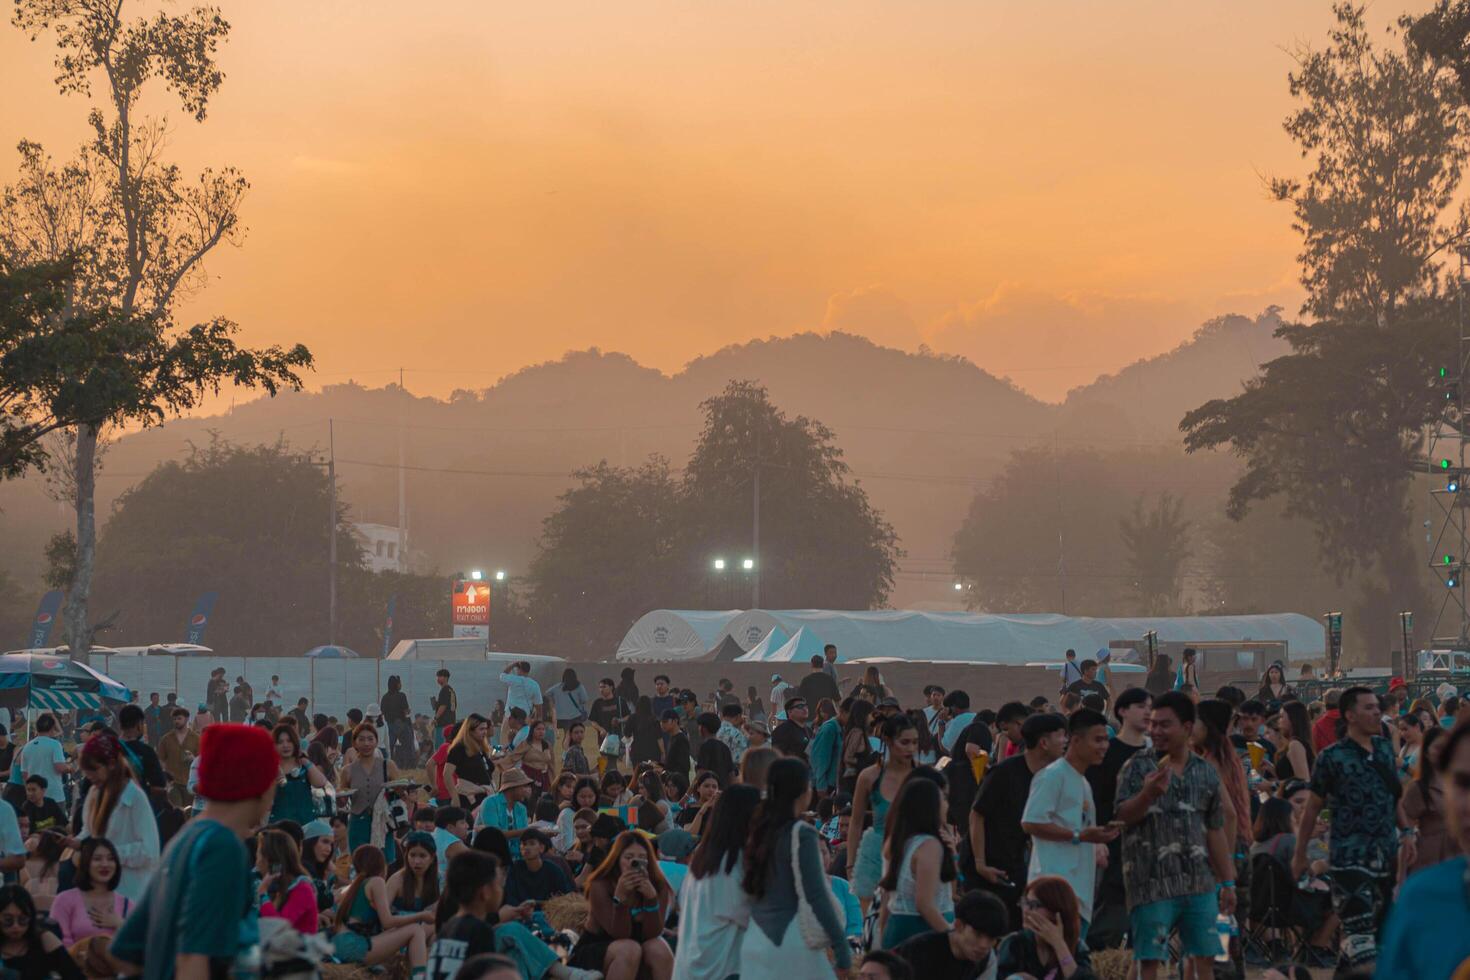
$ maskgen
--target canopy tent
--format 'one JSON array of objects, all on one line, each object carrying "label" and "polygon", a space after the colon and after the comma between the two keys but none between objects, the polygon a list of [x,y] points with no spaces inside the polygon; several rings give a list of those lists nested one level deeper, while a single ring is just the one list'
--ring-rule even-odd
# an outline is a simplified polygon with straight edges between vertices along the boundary
[{"label": "canopy tent", "polygon": [[[1096,618],[1040,614],[1002,615],[964,612],[777,610],[767,613],[790,638],[805,629],[819,654],[826,643],[837,644],[839,663],[879,657],[901,660],[1022,665],[1035,662],[1057,662],[1063,650],[1095,651],[1117,641],[1138,641],[1150,630],[1158,632],[1160,643],[1271,641],[1286,642],[1291,660],[1321,658],[1325,649],[1323,626],[1312,618],[1294,613],[1216,617]],[[657,611],[639,620],[619,648],[618,660],[697,660],[723,640],[715,621],[728,628],[735,614]],[[791,640],[772,643],[770,634],[739,660],[776,660]],[[649,621],[660,625],[670,636],[679,622],[689,626],[680,644],[666,636],[661,646],[646,637]],[[707,626],[708,640],[694,630],[690,618]],[[652,620],[654,616],[679,617],[676,623],[668,619]]]},{"label": "canopy tent", "polygon": [[723,638],[718,646],[705,659],[712,662],[731,662],[742,656],[745,652],[732,636],[727,634]]},{"label": "canopy tent", "polygon": [[[733,618],[726,628],[726,632],[741,648],[743,652],[748,652],[759,645],[775,630],[781,629],[781,623],[769,612],[757,609],[743,611]],[[782,642],[791,635],[789,630],[782,630]]]},{"label": "canopy tent", "polygon": [[65,711],[99,708],[104,700],[119,703],[128,703],[132,694],[126,686],[85,664],[64,658],[25,654],[0,656],[0,706],[14,709],[31,708]]},{"label": "canopy tent", "polygon": [[303,655],[308,658],[335,659],[357,659],[360,655],[349,648],[333,645],[322,645],[311,649]]},{"label": "canopy tent", "polygon": [[751,661],[774,660],[776,652],[789,642],[791,636],[778,625],[768,632],[763,640],[753,647],[742,656],[735,658],[741,661]]},{"label": "canopy tent", "polygon": [[774,630],[758,648],[737,659],[742,662],[761,661],[807,663],[814,655],[819,657],[823,654],[824,641],[808,628],[802,627],[788,640],[778,646],[770,645],[770,641],[778,636]]},{"label": "canopy tent", "polygon": [[661,662],[705,659],[727,634],[727,628],[739,610],[717,611],[689,611],[660,609],[645,614],[631,626],[618,648],[617,660],[633,662]]}]

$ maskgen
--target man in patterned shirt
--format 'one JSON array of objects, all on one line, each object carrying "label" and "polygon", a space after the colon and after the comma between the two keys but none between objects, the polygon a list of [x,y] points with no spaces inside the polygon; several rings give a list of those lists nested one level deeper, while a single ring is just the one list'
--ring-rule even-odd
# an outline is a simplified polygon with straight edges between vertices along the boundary
[{"label": "man in patterned shirt", "polygon": [[1216,913],[1233,914],[1235,903],[1232,850],[1225,836],[1222,786],[1214,767],[1190,750],[1190,736],[1195,720],[1195,706],[1185,693],[1172,690],[1155,698],[1149,722],[1154,751],[1140,750],[1125,763],[1118,778],[1116,818],[1126,826],[1123,837],[1123,871],[1134,951],[1141,980],[1156,980],[1160,964],[1169,957],[1168,942],[1171,931],[1178,929],[1183,954],[1193,960],[1197,980],[1213,980],[1213,956],[1220,950]]},{"label": "man in patterned shirt", "polygon": [[729,749],[734,762],[738,766],[749,744],[749,738],[743,730],[743,711],[740,704],[724,704],[720,712],[722,720],[716,738],[725,744]]},{"label": "man in patterned shirt", "polygon": [[1342,924],[1340,969],[1359,968],[1377,960],[1377,938],[1390,906],[1397,864],[1398,838],[1397,803],[1402,791],[1391,742],[1382,736],[1381,706],[1376,695],[1367,687],[1355,686],[1343,691],[1338,706],[1347,728],[1343,737],[1323,750],[1317,758],[1310,785],[1311,793],[1303,810],[1292,867],[1293,877],[1300,877],[1307,867],[1307,844],[1311,841],[1319,812],[1330,806],[1332,819],[1329,859],[1332,904]]}]

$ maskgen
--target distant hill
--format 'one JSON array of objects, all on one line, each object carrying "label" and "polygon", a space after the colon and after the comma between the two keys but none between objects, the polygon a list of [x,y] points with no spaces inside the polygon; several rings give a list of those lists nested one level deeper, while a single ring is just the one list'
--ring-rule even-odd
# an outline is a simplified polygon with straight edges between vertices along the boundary
[{"label": "distant hill", "polygon": [[[532,557],[541,519],[553,508],[573,469],[602,460],[629,466],[658,451],[680,466],[699,433],[699,404],[733,379],[758,379],[786,412],[816,418],[833,429],[855,474],[897,530],[908,555],[894,603],[940,600],[947,585],[949,544],[977,485],[993,475],[1015,447],[1042,442],[1173,438],[1180,415],[1207,397],[1231,392],[1280,346],[1270,338],[1274,313],[1258,318],[1226,317],[1205,326],[1185,345],[1072,392],[1062,408],[1042,403],[963,358],[901,352],[850,334],[801,334],[732,346],[695,360],[673,377],[640,365],[625,355],[592,349],[524,369],[443,400],[416,397],[394,386],[371,389],[350,383],[237,405],[229,414],[177,421],[123,438],[110,451],[99,479],[98,515],[104,521],[113,500],[161,461],[180,457],[215,433],[232,442],[255,443],[286,439],[292,446],[324,452],[333,439],[343,497],[357,519],[396,524],[400,424],[402,432],[411,545],[429,567],[447,571],[475,566],[523,570]],[[35,588],[45,539],[69,519],[34,478],[0,487],[0,567]]]},{"label": "distant hill", "polygon": [[1282,322],[1278,311],[1273,308],[1253,319],[1238,315],[1221,316],[1205,324],[1187,341],[1167,353],[1137,362],[1069,393],[1062,410],[1065,422],[1093,428],[1102,424],[1118,427],[1115,436],[1145,440],[1179,441],[1178,423],[1185,413],[1208,400],[1237,393],[1246,379],[1256,376],[1259,366],[1288,352],[1288,344],[1273,335]]}]

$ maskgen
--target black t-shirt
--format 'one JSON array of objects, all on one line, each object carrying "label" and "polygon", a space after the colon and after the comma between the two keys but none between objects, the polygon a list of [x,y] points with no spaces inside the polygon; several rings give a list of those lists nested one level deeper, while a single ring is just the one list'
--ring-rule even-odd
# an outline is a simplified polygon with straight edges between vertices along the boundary
[{"label": "black t-shirt", "polygon": [[[145,790],[162,789],[167,787],[168,780],[156,751],[141,738],[124,742],[126,748],[141,767],[141,780]],[[149,792],[150,801],[154,802],[154,794]]]},{"label": "black t-shirt", "polygon": [[20,815],[28,821],[28,833],[35,834],[45,830],[64,832],[67,819],[66,814],[55,800],[47,798],[38,806],[27,800],[21,804]]},{"label": "black t-shirt", "polygon": [[[452,686],[445,684],[439,690],[433,701],[436,711],[435,724],[441,728],[446,725],[454,724],[456,720],[457,698]],[[444,708],[442,714],[436,709]]]},{"label": "black t-shirt", "polygon": [[562,869],[555,864],[544,859],[538,871],[532,872],[524,861],[517,860],[512,863],[506,878],[505,891],[505,905],[518,905],[528,900],[544,902],[554,897],[572,892],[575,888]]},{"label": "black t-shirt", "polygon": [[1077,694],[1080,698],[1090,693],[1100,694],[1105,703],[1110,701],[1111,696],[1107,686],[1096,680],[1090,682],[1083,680],[1078,680],[1069,685],[1068,692]]},{"label": "black t-shirt", "polygon": [[466,960],[478,954],[495,952],[495,937],[493,927],[484,920],[468,914],[461,914],[449,920],[439,932],[428,953],[426,972],[426,980],[452,980]]},{"label": "black t-shirt", "polygon": [[953,743],[952,761],[944,768],[949,781],[950,812],[953,821],[963,827],[966,822],[966,814],[973,802],[977,787],[974,779],[972,766],[968,754],[963,747],[967,744],[975,744],[989,754],[993,754],[993,738],[988,725],[983,721],[977,719],[964,728]]},{"label": "black t-shirt", "polygon": [[617,720],[619,716],[619,701],[617,697],[605,698],[598,697],[591,702],[589,709],[589,720],[605,732],[613,732],[617,730]]},{"label": "black t-shirt", "polygon": [[784,755],[806,759],[808,744],[811,738],[804,727],[789,719],[777,726],[771,737],[771,744]]},{"label": "black t-shirt", "polygon": [[842,700],[836,681],[824,671],[817,671],[804,676],[798,684],[798,691],[814,715],[819,701],[824,698],[832,700],[835,706]]},{"label": "black t-shirt", "polygon": [[951,949],[948,933],[931,931],[919,934],[901,943],[893,949],[893,953],[909,964],[915,977],[920,977],[924,980],[969,980],[980,975],[983,966],[989,959],[989,953],[981,964],[957,959]]},{"label": "black t-shirt", "polygon": [[410,712],[409,702],[406,694],[400,691],[387,691],[380,700],[380,706],[385,721],[391,722],[408,720]]},{"label": "black t-shirt", "polygon": [[1102,826],[1114,819],[1117,781],[1122,767],[1143,746],[1133,746],[1114,736],[1110,741],[1109,746],[1101,763],[1088,769],[1085,774],[1092,791],[1097,812],[1097,823]]},{"label": "black t-shirt", "polygon": [[451,748],[446,757],[446,762],[455,766],[457,778],[471,782],[483,787],[488,787],[491,782],[489,762],[483,754],[471,751],[466,744],[462,743]]},{"label": "black t-shirt", "polygon": [[1011,881],[1024,881],[1029,849],[1029,837],[1020,827],[1033,776],[1023,754],[1018,754],[989,769],[976,794],[972,809],[985,819],[985,864],[1006,870]]},{"label": "black t-shirt", "polygon": [[7,772],[12,766],[14,762],[16,753],[16,746],[14,742],[10,742],[0,750],[0,773]]}]

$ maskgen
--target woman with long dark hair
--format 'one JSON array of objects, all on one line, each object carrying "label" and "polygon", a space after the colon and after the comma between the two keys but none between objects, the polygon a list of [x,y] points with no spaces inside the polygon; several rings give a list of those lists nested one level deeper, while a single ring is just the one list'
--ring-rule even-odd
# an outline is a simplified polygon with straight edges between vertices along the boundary
[{"label": "woman with long dark hair", "polygon": [[[852,890],[859,900],[865,915],[883,872],[883,846],[886,819],[891,803],[914,768],[914,758],[918,745],[917,726],[908,716],[899,714],[882,722],[881,737],[886,756],[867,768],[859,775],[854,792],[847,852]],[[866,830],[862,829],[869,811],[872,816],[872,825]]]},{"label": "woman with long dark hair", "polygon": [[658,762],[662,756],[661,730],[658,720],[653,714],[650,696],[644,695],[637,698],[633,713],[625,723],[624,733],[631,741],[629,752],[630,764],[635,768],[644,762]]},{"label": "woman with long dark hair", "polygon": [[860,773],[871,761],[872,751],[868,738],[869,722],[873,707],[872,702],[861,699],[849,699],[850,703],[846,723],[842,731],[839,770],[839,787],[849,794],[853,791]]},{"label": "woman with long dark hair", "polygon": [[29,894],[20,885],[0,886],[0,965],[22,980],[51,980],[54,976],[66,980],[83,980],[83,973],[59,939],[52,933],[41,928],[41,918]]},{"label": "woman with long dark hair", "polygon": [[35,836],[36,844],[27,857],[21,876],[21,882],[32,896],[38,909],[44,912],[49,911],[58,892],[59,882],[59,866],[66,847],[66,838],[60,833],[45,829]]},{"label": "woman with long dark hair", "polygon": [[1401,822],[1417,831],[1412,847],[1401,847],[1402,866],[1401,873],[1404,877],[1458,855],[1460,851],[1459,844],[1450,832],[1446,816],[1444,787],[1440,772],[1442,761],[1435,746],[1445,730],[1438,727],[1424,734],[1420,756],[1418,777],[1406,784],[1399,806]]},{"label": "woman with long dark hair", "polygon": [[1419,769],[1419,762],[1426,729],[1422,717],[1411,711],[1393,720],[1399,735],[1398,770],[1400,779],[1407,781],[1414,778]]},{"label": "woman with long dark hair", "polygon": [[[1248,853],[1252,840],[1252,825],[1249,787],[1242,762],[1229,737],[1233,710],[1228,702],[1214,698],[1200,700],[1196,708],[1196,720],[1191,735],[1194,751],[1211,764],[1218,776],[1228,805],[1223,808],[1225,838],[1232,850],[1235,880],[1248,883],[1250,872]],[[1233,938],[1231,942],[1231,956],[1236,966],[1237,975],[1244,976],[1243,944]]]},{"label": "woman with long dark hair", "polygon": [[132,903],[116,891],[122,870],[115,847],[105,838],[92,838],[83,843],[77,858],[77,870],[73,887],[58,894],[51,906],[51,918],[60,926],[63,942],[68,948],[89,936],[100,935],[112,936],[132,909]]},{"label": "woman with long dark hair", "polygon": [[953,854],[942,836],[943,795],[937,783],[927,779],[914,778],[902,785],[889,811],[883,845],[884,874],[880,884],[887,898],[880,918],[881,948],[891,949],[907,939],[930,930],[945,932],[952,926],[954,918],[954,882],[957,876]]},{"label": "woman with long dark hair", "polygon": [[673,968],[673,953],[661,936],[674,896],[645,838],[631,830],[618,835],[604,861],[588,875],[585,888],[590,907],[584,930],[570,956],[570,965],[582,969],[600,971],[610,980],[630,980],[641,973],[658,980],[670,980]]},{"label": "woman with long dark hair", "polygon": [[369,844],[357,847],[352,856],[353,880],[343,891],[334,914],[333,952],[341,963],[363,963],[370,966],[385,962],[406,948],[410,968],[425,967],[427,954],[425,929],[411,916],[399,916],[392,911],[386,888],[387,863],[382,850]]},{"label": "woman with long dark hair", "polygon": [[283,831],[267,828],[258,835],[256,851],[256,869],[260,876],[260,916],[286,919],[298,932],[313,934],[318,931],[317,895],[315,885],[303,865],[294,838]]},{"label": "woman with long dark hair", "polygon": [[549,735],[548,723],[540,718],[527,723],[527,736],[498,763],[502,769],[519,766],[538,788],[539,792],[549,792],[554,761],[552,742],[553,735]]},{"label": "woman with long dark hair", "polygon": [[823,866],[819,835],[814,827],[799,818],[810,806],[812,795],[807,765],[797,758],[780,758],[768,769],[765,797],[758,806],[745,844],[743,889],[751,897],[751,921],[740,946],[741,976],[760,977],[815,977],[829,974],[827,948],[831,949],[840,972],[851,968],[851,954],[845,931],[845,918],[833,895]]},{"label": "woman with long dark hair", "polygon": [[147,796],[134,777],[122,744],[116,735],[102,731],[88,739],[80,754],[80,767],[90,786],[82,811],[81,833],[68,843],[75,848],[86,838],[105,837],[111,842],[123,869],[117,891],[134,904],[142,898],[149,880],[159,863],[160,847],[157,822]]},{"label": "woman with long dark hair", "polygon": [[303,867],[312,880],[317,894],[317,910],[322,913],[332,907],[332,897],[337,884],[336,869],[336,839],[331,825],[327,820],[318,819],[308,823],[303,829],[303,841],[301,851],[301,860]]},{"label": "woman with long dark hair", "polygon": [[435,919],[435,905],[440,897],[437,844],[432,834],[422,831],[412,831],[404,839],[404,865],[387,880],[387,889],[390,905],[395,913],[422,923],[432,923]]},{"label": "woman with long dark hair", "polygon": [[680,896],[680,939],[675,954],[674,974],[679,977],[726,978],[740,973],[740,948],[750,915],[749,897],[742,886],[742,860],[747,834],[760,799],[760,792],[752,786],[735,785],[720,796],[707,822],[707,829],[690,857],[688,875]]},{"label": "woman with long dark hair", "polygon": [[696,776],[690,788],[690,795],[683,803],[682,808],[676,818],[676,823],[688,830],[697,837],[701,836],[721,795],[720,777],[709,771],[701,771]]},{"label": "woman with long dark hair", "polygon": [[328,784],[327,776],[305,756],[299,736],[294,725],[283,722],[275,726],[272,733],[280,759],[280,778],[269,818],[271,824],[287,819],[303,826],[318,814],[313,788],[325,790]]},{"label": "woman with long dark hair", "polygon": [[1275,770],[1278,781],[1283,782],[1293,779],[1310,780],[1315,756],[1311,743],[1312,722],[1306,706],[1299,701],[1286,701],[1276,721],[1282,742],[1282,748],[1276,752]]},{"label": "woman with long dark hair", "polygon": [[1174,677],[1171,659],[1167,653],[1157,653],[1148,671],[1143,686],[1153,697],[1157,697],[1173,689]]},{"label": "woman with long dark hair", "polygon": [[1284,666],[1281,661],[1273,661],[1268,667],[1262,677],[1257,697],[1269,709],[1272,705],[1298,699],[1296,690],[1287,683]]}]

